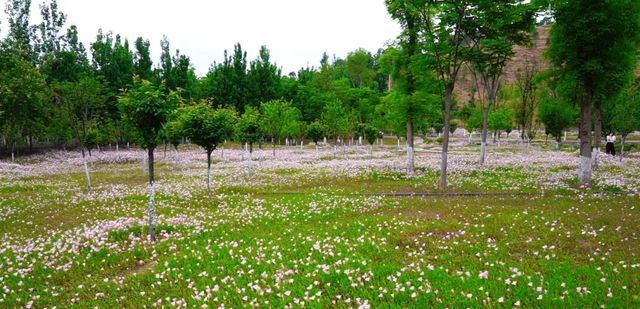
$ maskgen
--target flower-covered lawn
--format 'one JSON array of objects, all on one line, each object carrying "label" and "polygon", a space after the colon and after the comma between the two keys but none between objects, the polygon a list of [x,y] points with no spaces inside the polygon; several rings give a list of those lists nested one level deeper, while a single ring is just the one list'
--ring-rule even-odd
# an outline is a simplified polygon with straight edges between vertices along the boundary
[{"label": "flower-covered lawn", "polygon": [[213,196],[206,196],[206,158],[204,152],[193,148],[157,152],[156,183],[159,241],[153,245],[147,239],[147,177],[142,150],[96,151],[90,159],[93,193],[85,193],[83,163],[79,152],[57,152],[20,158],[17,163],[0,162],[0,307],[52,308],[81,307],[117,308],[122,307],[422,307],[640,307],[640,158],[636,155],[621,160],[603,154],[591,189],[576,188],[577,153],[515,144],[492,149],[484,167],[479,166],[476,147],[455,146],[449,158],[449,191],[437,191],[440,157],[436,147],[418,150],[414,177],[404,176],[404,152],[393,146],[339,148],[334,160],[332,148],[278,148],[275,159],[270,149],[258,150],[251,155],[236,148],[214,151]]}]

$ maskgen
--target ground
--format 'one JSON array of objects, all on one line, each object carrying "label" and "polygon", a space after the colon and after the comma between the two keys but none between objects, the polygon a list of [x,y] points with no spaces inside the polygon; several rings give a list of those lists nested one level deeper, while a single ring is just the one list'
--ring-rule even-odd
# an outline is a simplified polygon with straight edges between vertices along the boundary
[{"label": "ground", "polygon": [[248,307],[578,307],[640,307],[640,159],[637,155],[622,160],[603,155],[591,189],[576,188],[578,153],[570,149],[557,151],[543,145],[505,144],[491,147],[486,166],[478,166],[478,146],[457,143],[451,149],[449,172],[450,187],[446,193],[436,189],[440,158],[437,145],[420,145],[417,154],[417,174],[405,178],[403,152],[393,145],[339,148],[334,160],[332,148],[316,150],[315,146],[278,148],[274,159],[270,149],[256,151],[252,157],[236,148],[214,151],[213,196],[206,195],[206,153],[193,147],[157,152],[156,184],[159,240],[155,245],[147,240],[147,176],[141,150],[101,151],[90,158],[93,193],[85,192],[82,159],[78,152],[58,152],[20,158],[16,163],[0,163],[0,307]]}]

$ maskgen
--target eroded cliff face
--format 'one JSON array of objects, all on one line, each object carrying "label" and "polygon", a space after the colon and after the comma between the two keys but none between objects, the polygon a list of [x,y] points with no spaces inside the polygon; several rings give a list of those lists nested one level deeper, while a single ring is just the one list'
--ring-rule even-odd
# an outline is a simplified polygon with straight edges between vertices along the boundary
[{"label": "eroded cliff face", "polygon": [[[504,74],[501,80],[511,83],[515,82],[517,78],[518,72],[523,70],[528,64],[538,68],[536,70],[545,70],[549,68],[550,64],[544,57],[544,53],[549,45],[549,40],[551,25],[538,26],[534,35],[530,46],[515,46],[514,49],[515,54],[505,67]],[[467,65],[464,65],[457,83],[455,91],[458,106],[465,104],[471,100],[472,93],[477,100],[480,97],[477,89],[481,88],[481,84],[477,84],[472,72]]]}]

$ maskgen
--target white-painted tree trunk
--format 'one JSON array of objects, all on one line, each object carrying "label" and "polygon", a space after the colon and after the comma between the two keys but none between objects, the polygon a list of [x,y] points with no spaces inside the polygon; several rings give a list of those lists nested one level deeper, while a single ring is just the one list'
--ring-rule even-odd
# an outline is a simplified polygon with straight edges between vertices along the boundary
[{"label": "white-painted tree trunk", "polygon": [[481,142],[481,147],[480,152],[481,150],[480,159],[480,165],[483,165],[485,161],[486,151],[487,147],[486,142]]},{"label": "white-painted tree trunk", "polygon": [[92,190],[90,175],[88,164],[86,158],[83,158],[84,169],[86,181],[86,185],[87,193],[90,194]]},{"label": "white-painted tree trunk", "polygon": [[594,168],[598,171],[599,161],[600,148],[595,146],[592,150],[592,168]]},{"label": "white-painted tree trunk", "polygon": [[300,142],[300,150],[304,150],[304,142],[302,139]]},{"label": "white-painted tree trunk", "polygon": [[[621,163],[624,155],[625,138],[626,139],[624,135],[621,138],[621,150],[619,158],[620,156],[620,161]],[[615,143],[614,146],[615,148]]]},{"label": "white-painted tree trunk", "polygon": [[568,132],[564,131],[564,136],[563,141],[566,141],[567,139],[567,133]]},{"label": "white-painted tree trunk", "polygon": [[592,168],[592,162],[591,158],[583,156],[582,155],[580,159],[579,176],[579,180],[580,184],[590,184],[591,182]]},{"label": "white-painted tree trunk", "polygon": [[120,144],[116,143],[116,152],[119,152],[119,145]]},{"label": "white-painted tree trunk", "polygon": [[337,153],[337,145],[334,145],[333,157],[335,160]]},{"label": "white-painted tree trunk", "polygon": [[151,241],[155,241],[155,228],[156,224],[155,215],[155,199],[154,182],[150,182],[149,187],[149,223],[150,235]]},{"label": "white-painted tree trunk", "polygon": [[407,174],[408,176],[412,176],[414,172],[414,160],[415,162],[414,155],[414,148],[410,146],[408,146],[407,149]]}]

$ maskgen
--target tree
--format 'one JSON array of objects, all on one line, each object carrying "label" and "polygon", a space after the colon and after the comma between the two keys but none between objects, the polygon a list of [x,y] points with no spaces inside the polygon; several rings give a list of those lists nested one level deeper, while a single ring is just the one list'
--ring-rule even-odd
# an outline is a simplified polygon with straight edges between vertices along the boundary
[{"label": "tree", "polygon": [[486,142],[488,130],[489,114],[496,100],[496,96],[504,68],[513,55],[513,46],[517,44],[523,45],[529,42],[535,19],[534,7],[519,0],[488,1],[479,0],[470,2],[475,3],[464,31],[471,43],[472,47],[468,56],[471,63],[474,75],[479,82],[487,98],[482,107],[483,113],[481,140],[480,165],[484,164],[486,153]]},{"label": "tree", "polygon": [[[446,175],[447,169],[450,121],[453,99],[453,93],[461,66],[465,61],[471,47],[467,46],[468,40],[465,34],[468,28],[469,15],[473,14],[470,1],[449,0],[441,1],[406,0],[386,0],[386,5],[392,17],[400,22],[404,32],[410,37],[408,46],[417,45],[410,42],[417,39],[420,33],[421,50],[429,51],[423,55],[425,69],[432,70],[439,83],[440,91],[444,98],[444,113],[443,117],[444,129],[440,179],[439,187],[444,190],[447,185]],[[418,51],[408,52],[409,58]]]},{"label": "tree", "polygon": [[257,107],[260,102],[266,102],[272,100],[277,99],[282,91],[281,88],[281,70],[274,64],[270,63],[270,52],[266,46],[261,46],[258,58],[250,62],[250,69],[246,76],[247,80],[247,86],[252,97],[248,98],[250,104]]},{"label": "tree", "polygon": [[317,146],[319,141],[325,136],[325,130],[323,126],[318,122],[313,122],[307,126],[307,129],[306,136],[312,140],[315,144]]},{"label": "tree", "polygon": [[66,21],[66,15],[58,10],[57,0],[52,0],[49,5],[43,4],[40,5],[42,19],[42,23],[37,27],[40,32],[40,36],[37,48],[37,50],[42,56],[47,55],[51,55],[61,51],[63,46],[62,46],[64,35],[59,34]]},{"label": "tree", "polygon": [[624,157],[624,148],[626,139],[629,134],[637,130],[640,130],[640,84],[636,80],[636,84],[624,91],[617,97],[613,101],[608,110],[605,110],[605,114],[610,116],[603,124],[607,132],[613,132],[621,135],[621,145],[620,158]]},{"label": "tree", "polygon": [[640,2],[633,0],[605,1],[570,0],[560,0],[553,2],[553,8],[556,21],[552,29],[548,55],[551,61],[560,72],[560,93],[568,102],[580,103],[580,124],[579,128],[580,152],[579,182],[581,186],[590,186],[592,173],[592,115],[594,103],[598,104],[607,98],[614,97],[625,87],[636,66],[636,54],[640,36]]},{"label": "tree", "polygon": [[348,114],[346,110],[340,101],[334,101],[327,104],[322,115],[322,119],[325,129],[325,133],[331,138],[335,138],[335,145],[339,144],[338,143],[338,139],[344,135],[348,130],[349,123]]},{"label": "tree", "polygon": [[[513,113],[511,109],[505,108],[499,108],[491,113],[488,120],[488,129],[495,133],[493,134],[499,135],[499,131],[511,131],[513,124]],[[495,143],[495,137],[494,140]]]},{"label": "tree", "polygon": [[32,44],[35,36],[35,28],[29,24],[31,4],[31,0],[9,0],[6,6],[5,12],[7,16],[9,24],[9,31],[6,38],[5,43],[6,46],[19,54],[24,59],[30,61],[36,61],[37,55]]},{"label": "tree", "polygon": [[538,104],[537,85],[535,76],[538,74],[538,67],[536,62],[531,63],[526,63],[516,71],[516,83],[515,83],[520,99],[520,103],[517,109],[516,116],[516,122],[521,132],[521,139],[524,140],[526,135],[525,135],[531,128],[533,117]]},{"label": "tree", "polygon": [[538,116],[540,120],[544,125],[546,134],[553,136],[555,138],[559,145],[563,131],[575,123],[577,115],[574,109],[570,104],[553,97],[548,97],[542,101],[539,107],[539,112]]},{"label": "tree", "polygon": [[153,76],[152,66],[152,62],[150,54],[150,43],[148,40],[144,40],[142,37],[138,37],[135,42],[135,48],[136,50],[134,56],[134,73],[140,78],[146,80],[151,80]]},{"label": "tree", "polygon": [[54,91],[56,94],[56,98],[61,103],[59,106],[65,116],[69,121],[73,135],[80,144],[83,159],[87,192],[91,193],[91,182],[90,173],[85,153],[85,150],[91,153],[91,149],[97,145],[98,141],[98,132],[91,127],[95,117],[104,108],[108,98],[108,91],[106,86],[99,81],[92,77],[84,77],[77,82],[65,81],[54,84]]},{"label": "tree", "polygon": [[296,116],[299,115],[299,111],[292,106],[291,103],[283,100],[273,100],[262,103],[260,109],[261,109],[262,119],[260,126],[262,132],[272,138],[273,150],[273,155],[275,158],[275,152],[276,140],[285,136],[287,127],[293,122],[297,121]]},{"label": "tree", "polygon": [[251,156],[253,149],[253,144],[259,142],[262,136],[262,132],[260,126],[260,114],[259,110],[249,105],[238,121],[235,127],[235,136],[237,141],[243,144],[249,144],[249,152]]},{"label": "tree", "polygon": [[12,160],[14,160],[16,143],[24,137],[30,136],[44,129],[46,113],[46,103],[49,96],[44,78],[33,64],[24,59],[20,52],[10,51],[1,51],[0,56],[0,123],[2,132],[11,148]]},{"label": "tree", "polygon": [[226,138],[232,134],[236,119],[235,111],[228,109],[215,109],[206,103],[201,103],[196,105],[187,107],[182,110],[182,130],[185,136],[191,140],[195,144],[205,149],[207,156],[207,188],[208,196],[211,196],[211,153],[215,150],[218,145],[224,142]]},{"label": "tree", "polygon": [[373,85],[373,78],[375,74],[373,70],[373,59],[371,53],[363,49],[359,49],[349,53],[346,60],[347,72],[351,86],[354,88],[358,88],[369,87]]},{"label": "tree", "polygon": [[155,205],[154,200],[155,196],[154,187],[154,150],[160,141],[161,131],[168,119],[170,114],[179,104],[181,100],[178,92],[166,91],[166,86],[163,84],[157,86],[148,81],[136,79],[133,87],[129,90],[123,93],[118,102],[118,106],[125,122],[136,132],[141,146],[147,149],[148,154],[149,174],[149,233],[151,242],[155,242]]}]

